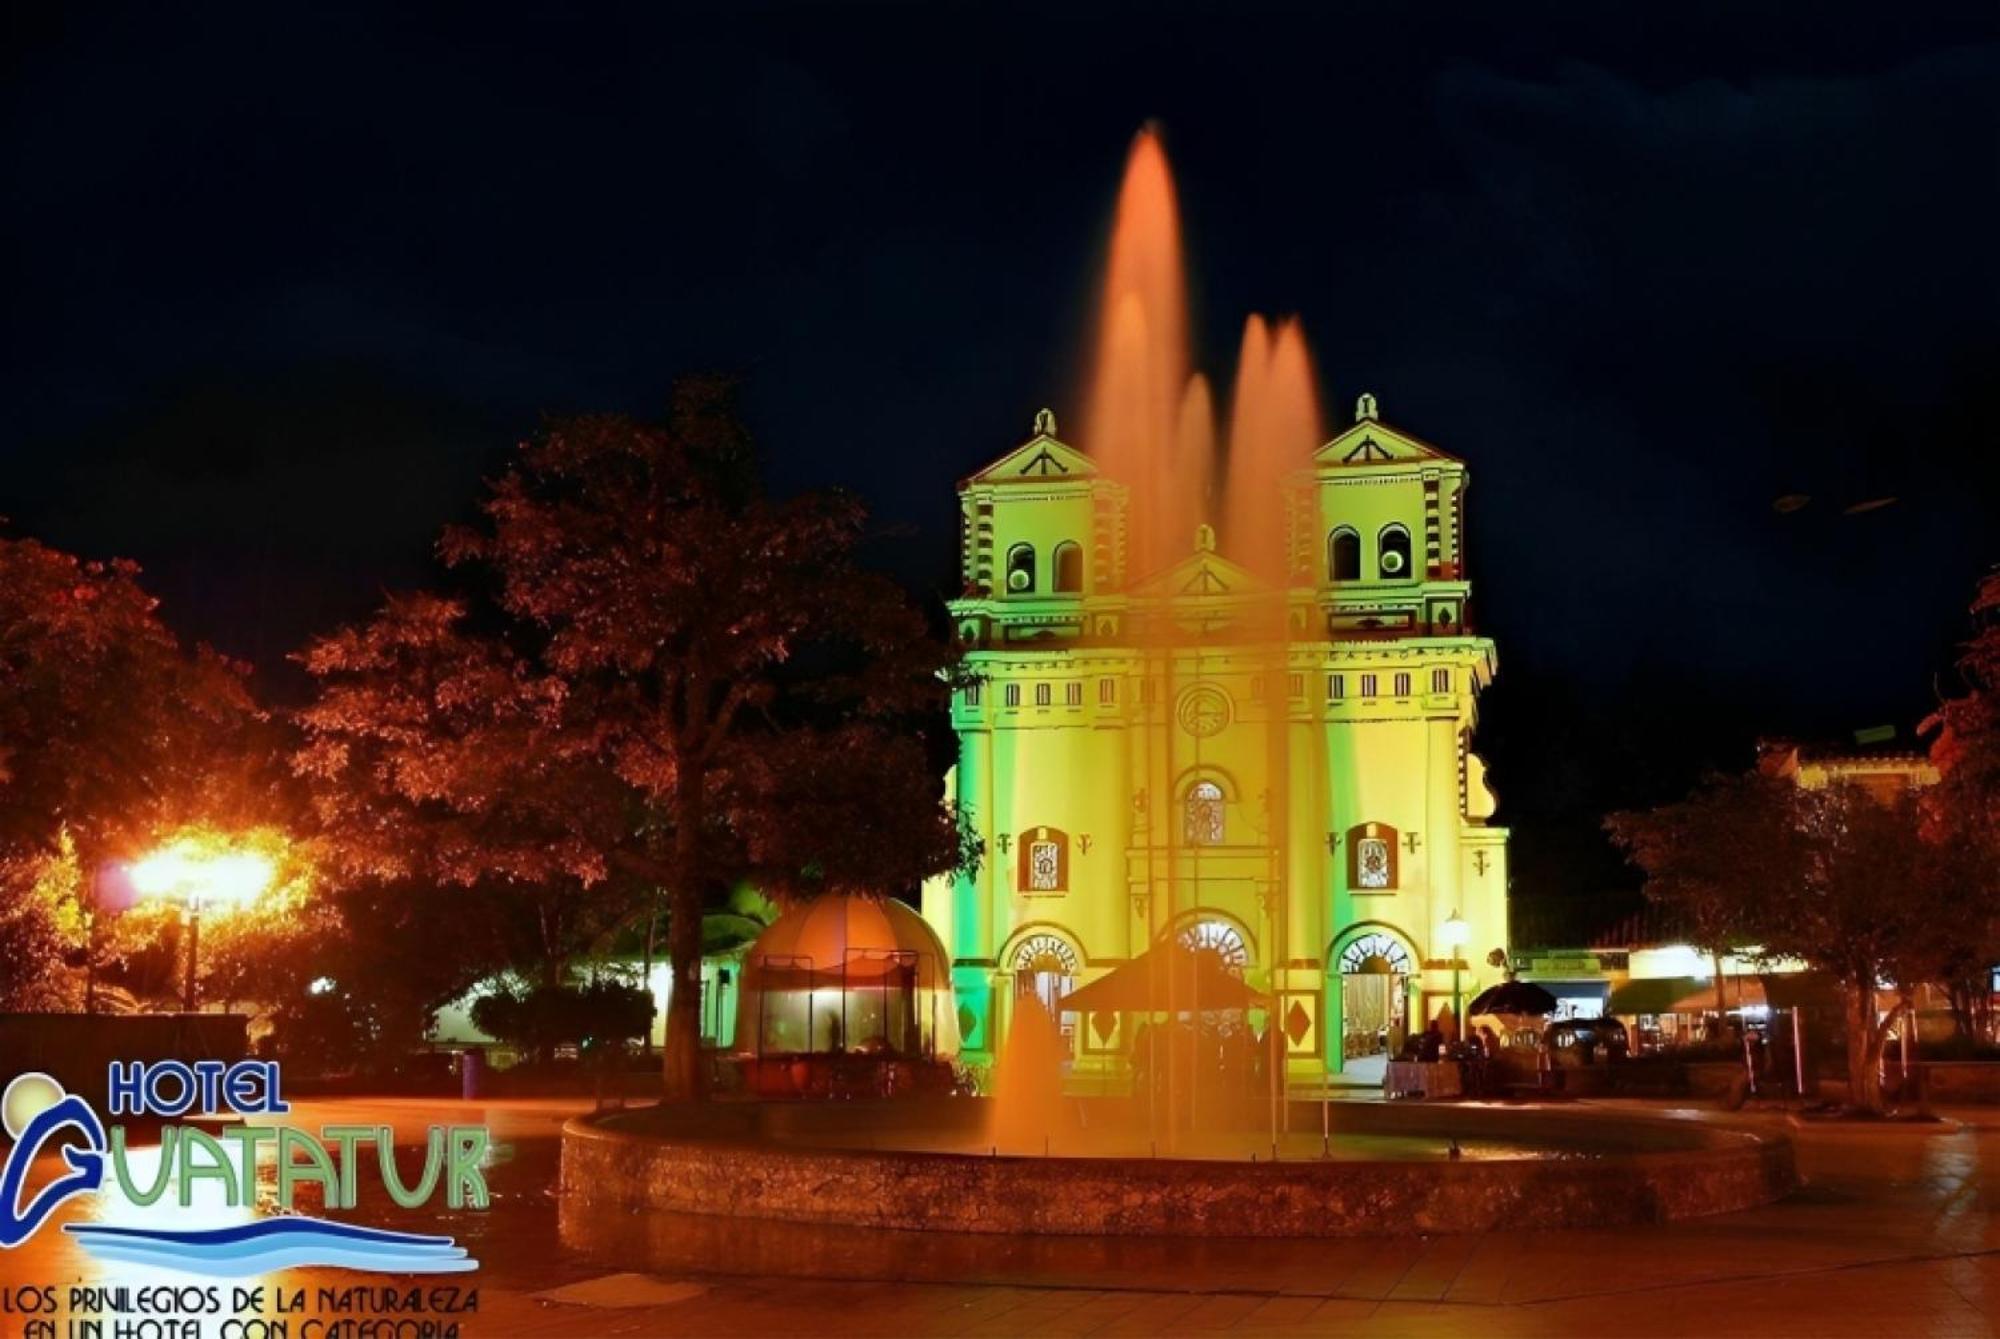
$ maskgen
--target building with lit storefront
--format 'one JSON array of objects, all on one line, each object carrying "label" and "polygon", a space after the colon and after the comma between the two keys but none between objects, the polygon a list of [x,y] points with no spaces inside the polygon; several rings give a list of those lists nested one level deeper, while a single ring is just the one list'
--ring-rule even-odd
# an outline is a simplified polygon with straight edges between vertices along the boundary
[{"label": "building with lit storefront", "polygon": [[[1717,961],[1679,939],[1672,927],[1658,925],[1650,907],[1600,931],[1583,944],[1556,948],[1532,929],[1515,951],[1514,967],[1520,978],[1540,984],[1559,999],[1559,1017],[1617,1016],[1631,1025],[1640,1048],[1669,1047],[1704,1037],[1719,1013],[1759,1026],[1775,1010],[1798,1008],[1826,1011],[1837,1027],[1838,995],[1801,961],[1765,959],[1752,945],[1721,956],[1721,995],[1716,988]],[[1814,790],[1832,784],[1854,784],[1883,800],[1937,783],[1938,771],[1925,752],[1901,741],[1892,726],[1856,732],[1851,743],[1821,744],[1775,739],[1759,741],[1757,766],[1765,773]],[[1927,1033],[1949,1034],[1949,1012],[1936,1004],[1927,985],[1920,992],[1920,1011]]]}]

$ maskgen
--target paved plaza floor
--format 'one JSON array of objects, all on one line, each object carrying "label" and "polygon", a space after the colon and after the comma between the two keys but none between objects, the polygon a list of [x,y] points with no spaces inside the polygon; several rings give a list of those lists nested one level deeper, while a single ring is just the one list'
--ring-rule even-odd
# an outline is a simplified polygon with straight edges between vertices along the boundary
[{"label": "paved plaza floor", "polygon": [[[945,1335],[1234,1333],[1256,1335],[1986,1335],[2000,1330],[2000,1112],[1954,1111],[1962,1123],[1943,1132],[1813,1129],[1796,1135],[1805,1188],[1784,1202],[1744,1213],[1644,1228],[1333,1241],[1119,1241],[964,1237],[565,1212],[551,1194],[560,1124],[577,1106],[537,1102],[354,1101],[297,1103],[293,1124],[390,1123],[412,1140],[431,1122],[488,1122],[496,1134],[490,1209],[381,1223],[451,1232],[480,1259],[478,1314],[460,1317],[462,1335]],[[0,1260],[0,1284],[105,1282],[63,1234],[47,1230]],[[356,1283],[360,1276],[293,1271],[279,1278],[298,1283]],[[0,1334],[23,1334],[20,1316],[4,1315]],[[1734,1118],[1780,1123],[1776,1114]]]}]

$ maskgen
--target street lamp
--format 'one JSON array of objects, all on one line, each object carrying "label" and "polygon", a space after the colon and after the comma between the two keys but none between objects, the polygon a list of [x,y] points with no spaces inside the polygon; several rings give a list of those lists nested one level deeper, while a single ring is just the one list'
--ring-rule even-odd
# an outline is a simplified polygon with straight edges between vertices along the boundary
[{"label": "street lamp", "polygon": [[269,885],[276,871],[267,857],[251,852],[206,853],[191,841],[182,840],[153,853],[130,866],[133,886],[143,895],[179,901],[189,933],[182,1009],[193,1013],[197,1003],[197,965],[200,919],[204,906],[230,907],[251,901]]},{"label": "street lamp", "polygon": [[1455,908],[1451,915],[1442,925],[1443,941],[1450,951],[1452,959],[1452,994],[1454,1027],[1461,1041],[1465,1037],[1464,1024],[1461,1013],[1460,975],[1462,963],[1462,949],[1469,937],[1469,926]]}]

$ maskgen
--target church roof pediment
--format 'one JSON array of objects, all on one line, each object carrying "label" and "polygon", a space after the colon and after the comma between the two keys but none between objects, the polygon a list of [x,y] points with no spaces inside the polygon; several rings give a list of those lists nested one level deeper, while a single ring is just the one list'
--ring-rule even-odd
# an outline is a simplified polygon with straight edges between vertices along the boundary
[{"label": "church roof pediment", "polygon": [[1457,463],[1458,458],[1417,437],[1381,420],[1373,395],[1363,395],[1358,405],[1355,423],[1315,451],[1313,461],[1316,466],[1362,467],[1439,461]]},{"label": "church roof pediment", "polygon": [[1213,551],[1213,534],[1205,525],[1199,534],[1194,552],[1139,582],[1132,593],[1140,598],[1187,597],[1224,597],[1251,592],[1262,588],[1262,583],[1248,571]]},{"label": "church roof pediment", "polygon": [[1097,476],[1098,471],[1094,463],[1080,451],[1055,437],[1056,426],[1053,413],[1045,408],[1036,415],[1034,436],[966,479],[965,484],[999,484],[1028,482],[1044,484],[1066,480],[1087,480]]}]

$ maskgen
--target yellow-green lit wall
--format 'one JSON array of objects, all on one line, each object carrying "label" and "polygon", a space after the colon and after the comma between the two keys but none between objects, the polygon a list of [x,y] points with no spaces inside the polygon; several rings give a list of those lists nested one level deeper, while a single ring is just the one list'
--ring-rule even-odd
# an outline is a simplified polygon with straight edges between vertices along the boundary
[{"label": "yellow-green lit wall", "polygon": [[[1210,562],[1215,581],[1100,580],[1123,564],[1104,513],[1123,498],[1063,447],[1067,477],[1021,479],[1022,464],[1061,446],[1039,437],[962,486],[967,594],[952,607],[980,685],[953,705],[961,753],[948,785],[984,842],[978,873],[931,883],[922,908],[950,950],[972,1060],[991,1055],[1004,1035],[1023,940],[1050,933],[1074,949],[1078,985],[1115,968],[1192,916],[1236,926],[1248,947],[1247,979],[1276,998],[1281,1017],[1298,1004],[1312,1024],[1289,1058],[1295,1079],[1340,1068],[1340,950],[1355,936],[1381,929],[1408,951],[1413,1027],[1448,1003],[1452,975],[1442,927],[1455,910],[1469,925],[1459,985],[1466,998],[1501,976],[1485,959],[1507,945],[1505,830],[1485,824],[1492,804],[1465,757],[1479,692],[1495,673],[1494,646],[1462,627],[1468,590],[1457,561],[1463,466],[1446,456],[1413,459],[1405,438],[1390,441],[1396,460],[1324,462],[1312,478],[1317,533],[1290,536],[1291,552],[1307,557],[1293,583],[1298,623],[1281,645],[1220,632],[1149,651],[1127,638],[1135,617],[1172,590],[1210,590],[1222,624],[1251,592],[1225,556],[1190,551],[1188,572]],[[1396,888],[1372,892],[1349,887],[1349,832],[1363,823],[1386,824],[1398,837]],[[1019,842],[1042,826],[1068,835],[1068,882],[1063,892],[1037,893],[1018,886]],[[1188,785],[1204,777],[1222,786],[1226,798],[1224,843],[1186,848],[1177,834]],[[1333,587],[1325,571],[1325,536],[1338,524],[1362,536],[1362,581]],[[1117,1071],[1123,1042],[1076,1019],[1075,1069]],[[1410,531],[1413,569],[1397,581],[1380,580],[1375,537],[1390,523]],[[1083,594],[1052,593],[1051,553],[1064,540],[1082,544],[1087,564]],[[1039,568],[1032,595],[1004,590],[1006,552],[1015,543],[1034,544]],[[1223,703],[1227,722],[1212,734],[1189,728],[1180,707],[1192,691]],[[1333,635],[1341,617],[1408,621],[1401,634]],[[1345,692],[1330,698],[1327,677],[1338,674]]]}]

